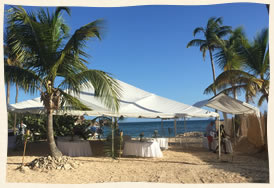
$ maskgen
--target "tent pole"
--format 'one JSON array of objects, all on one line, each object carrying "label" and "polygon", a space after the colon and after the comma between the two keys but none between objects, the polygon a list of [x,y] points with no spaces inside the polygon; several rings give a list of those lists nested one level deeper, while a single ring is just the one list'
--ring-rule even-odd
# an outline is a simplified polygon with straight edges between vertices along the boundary
[{"label": "tent pole", "polygon": [[177,132],[176,129],[176,118],[174,118],[174,130],[175,140],[176,142],[176,136]]},{"label": "tent pole", "polygon": [[113,116],[112,119],[112,153],[111,151],[112,155],[112,159],[113,158],[115,157],[114,150],[114,127],[116,122],[114,121],[116,120]]},{"label": "tent pole", "polygon": [[220,117],[218,117],[218,122],[217,120],[218,124],[218,137],[219,151],[219,160],[221,160],[221,147],[222,149],[221,145],[221,141],[220,128]]},{"label": "tent pole", "polygon": [[175,131],[174,132],[176,138],[177,133],[176,120],[175,118],[174,121],[174,127]]},{"label": "tent pole", "polygon": [[162,137],[164,137],[163,132],[164,134],[163,125],[163,119],[161,119],[161,127]]},{"label": "tent pole", "polygon": [[236,145],[236,131],[235,133],[236,129],[235,131],[235,124],[236,126],[235,121],[235,115],[233,119],[232,117],[233,128],[234,134],[234,145]]},{"label": "tent pole", "polygon": [[[186,118],[184,116],[184,130],[185,128],[184,136],[185,138],[186,132]],[[186,139],[186,145],[188,149],[188,143],[187,145],[188,139]]]}]

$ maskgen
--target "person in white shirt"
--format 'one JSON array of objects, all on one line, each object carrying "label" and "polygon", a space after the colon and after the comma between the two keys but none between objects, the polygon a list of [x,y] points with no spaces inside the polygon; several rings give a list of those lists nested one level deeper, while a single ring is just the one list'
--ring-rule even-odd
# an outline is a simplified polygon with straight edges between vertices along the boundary
[{"label": "person in white shirt", "polygon": [[24,135],[26,132],[27,124],[26,126],[23,122],[23,120],[21,120],[20,124],[17,125],[17,130],[18,128],[17,133],[19,135]]}]

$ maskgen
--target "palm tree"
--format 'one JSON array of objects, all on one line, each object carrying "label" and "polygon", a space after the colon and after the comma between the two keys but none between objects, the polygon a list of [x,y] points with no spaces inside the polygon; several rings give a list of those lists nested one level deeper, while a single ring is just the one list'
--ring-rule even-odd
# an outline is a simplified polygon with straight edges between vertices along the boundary
[{"label": "palm tree", "polygon": [[[208,51],[210,56],[212,72],[213,74],[213,81],[215,82],[216,77],[215,74],[215,69],[213,59],[213,54],[212,54],[215,49],[220,47],[219,44],[219,40],[221,39],[229,33],[231,32],[231,27],[229,26],[222,26],[223,21],[221,17],[217,18],[213,17],[209,18],[206,28],[200,27],[195,28],[193,34],[195,38],[196,33],[202,32],[204,36],[204,39],[194,39],[190,41],[187,45],[187,48],[191,46],[199,46],[200,50],[203,54],[203,57],[205,61],[206,52]],[[216,92],[214,89],[214,93],[216,96]]]},{"label": "palm tree", "polygon": [[54,140],[53,125],[53,111],[61,108],[64,104],[69,105],[76,109],[85,110],[91,110],[83,104],[75,97],[63,91],[65,88],[76,95],[79,94],[82,87],[89,87],[93,86],[95,91],[95,96],[99,97],[102,102],[110,109],[116,111],[120,108],[118,99],[120,95],[120,89],[118,84],[108,73],[98,70],[91,70],[86,67],[88,54],[82,49],[86,48],[85,44],[90,38],[95,37],[100,39],[100,25],[103,21],[97,20],[89,23],[76,30],[72,36],[69,36],[69,28],[64,22],[60,12],[64,11],[70,15],[70,9],[65,7],[57,7],[54,13],[50,15],[49,10],[40,9],[37,13],[32,12],[28,12],[23,8],[19,6],[10,8],[8,18],[10,23],[8,26],[14,35],[10,37],[15,41],[13,44],[13,51],[26,62],[26,67],[21,67],[5,66],[5,72],[13,81],[26,86],[28,91],[32,93],[39,89],[41,96],[41,100],[44,104],[47,116],[47,130],[48,142],[51,154],[54,157],[62,156],[62,153],[57,148]]},{"label": "palm tree", "polygon": [[[219,40],[219,44],[220,48],[216,54],[214,56],[214,60],[215,58],[217,64],[221,70],[225,71],[234,70],[240,70],[243,66],[243,64],[241,58],[237,52],[237,48],[241,42],[242,41],[247,40],[243,31],[243,27],[239,27],[234,30],[230,36],[228,40]],[[237,92],[236,87],[233,87],[237,84],[236,83],[235,77],[231,76],[232,77],[228,77],[228,75],[226,75],[222,77],[223,80],[224,78],[226,83],[231,85],[233,89],[232,90],[233,95],[236,100],[237,97]],[[213,87],[212,86],[212,85],[206,89],[206,93],[212,92],[217,89]]]},{"label": "palm tree", "polygon": [[[20,59],[15,55],[17,54],[12,54],[12,46],[11,44],[12,42],[9,38],[11,34],[9,30],[7,29],[5,30],[4,39],[4,63],[5,65],[14,66],[21,66],[21,64]],[[10,104],[10,88],[11,80],[9,77],[5,77],[5,81],[7,85],[7,92],[6,99],[7,105]],[[17,83],[15,83],[16,87],[16,91],[15,102],[16,104],[18,102],[19,84]],[[14,116],[14,120],[13,124],[14,134],[16,130],[16,121],[17,117],[15,113]]]},{"label": "palm tree", "polygon": [[258,91],[262,94],[258,102],[259,107],[263,102],[264,101],[268,102],[269,90],[269,80],[270,76],[269,61],[269,51],[268,46],[269,34],[268,29],[264,29],[259,33],[258,33],[253,42],[253,43],[249,44],[248,42],[244,43],[243,42],[242,48],[240,51],[240,55],[243,57],[247,72],[251,74],[256,78],[260,79],[262,83],[262,84]]},{"label": "palm tree", "polygon": [[[268,42],[268,29],[263,29],[255,38],[253,42],[249,42],[248,40],[244,39],[240,40],[237,46],[234,50],[236,50],[237,56],[244,66],[244,70],[240,70],[234,69],[226,70],[218,76],[215,82],[208,87],[205,91],[205,93],[212,92],[214,88],[218,89],[221,92],[229,92],[237,90],[241,90],[245,91],[246,102],[253,101],[253,99],[258,93],[262,94],[258,102],[259,107],[264,101],[268,102],[269,88],[269,79],[270,75],[269,68],[269,51],[267,48]],[[229,81],[234,80],[235,85],[231,85]]]}]

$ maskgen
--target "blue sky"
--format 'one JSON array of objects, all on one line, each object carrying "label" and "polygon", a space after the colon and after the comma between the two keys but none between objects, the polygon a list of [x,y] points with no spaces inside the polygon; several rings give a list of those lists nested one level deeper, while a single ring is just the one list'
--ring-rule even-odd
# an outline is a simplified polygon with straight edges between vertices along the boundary
[{"label": "blue sky", "polygon": [[[266,7],[262,4],[246,3],[234,3],[232,4],[193,6],[144,6],[103,8],[71,7],[71,16],[64,14],[64,18],[66,22],[71,28],[71,34],[78,28],[88,23],[97,19],[103,19],[106,21],[102,41],[92,39],[88,44],[87,52],[91,55],[89,68],[94,69],[99,69],[113,74],[114,77],[144,90],[190,105],[200,100],[212,97],[212,95],[204,95],[203,92],[208,85],[212,83],[212,76],[209,54],[204,61],[198,47],[186,48],[187,43],[193,39],[193,31],[197,26],[205,27],[207,20],[211,17],[223,17],[223,24],[234,27],[243,26],[249,39],[253,39],[260,30],[268,26],[269,21]],[[31,96],[22,91],[19,96],[19,101],[33,98],[40,95]],[[11,92],[11,103],[14,103],[15,92]],[[216,66],[216,74],[220,74],[221,70]],[[267,109],[267,104],[263,104],[262,109]],[[13,87],[11,91],[16,91]],[[197,35],[198,39],[202,36]]]}]

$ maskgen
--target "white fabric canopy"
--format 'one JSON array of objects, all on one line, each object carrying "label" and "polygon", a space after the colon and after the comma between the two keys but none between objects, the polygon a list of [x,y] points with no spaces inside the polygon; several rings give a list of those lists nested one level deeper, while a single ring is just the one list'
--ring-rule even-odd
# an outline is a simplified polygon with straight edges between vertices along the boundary
[{"label": "white fabric canopy", "polygon": [[247,103],[237,100],[226,95],[222,93],[221,93],[210,99],[197,102],[192,106],[195,106],[200,108],[204,106],[210,107],[214,109],[216,109],[222,112],[233,114],[250,114],[255,113],[258,117],[260,114],[260,113],[259,109]]},{"label": "white fabric canopy", "polygon": [[[78,96],[76,96],[80,101],[93,110],[88,111],[70,110],[59,110],[54,113],[60,115],[66,114],[71,115],[105,116],[119,117],[121,116],[125,117],[142,118],[171,118],[194,117],[219,117],[218,113],[213,112],[192,106],[184,104],[179,102],[155,95],[118,80],[117,80],[122,90],[122,96],[120,99],[120,107],[119,112],[114,112],[109,110],[103,105],[98,97],[94,97],[94,90],[92,86],[89,88],[83,88]],[[9,105],[7,110],[15,112],[22,113],[26,112],[38,114],[45,112],[44,106],[40,100],[40,97],[25,101],[18,103]]]}]

